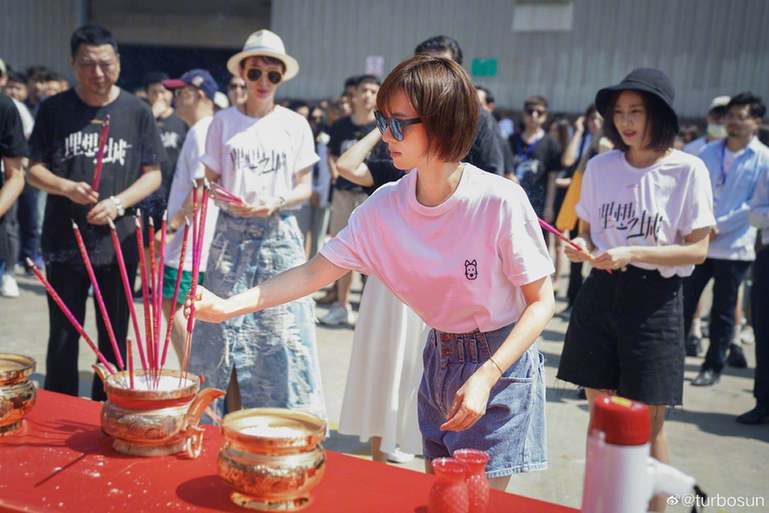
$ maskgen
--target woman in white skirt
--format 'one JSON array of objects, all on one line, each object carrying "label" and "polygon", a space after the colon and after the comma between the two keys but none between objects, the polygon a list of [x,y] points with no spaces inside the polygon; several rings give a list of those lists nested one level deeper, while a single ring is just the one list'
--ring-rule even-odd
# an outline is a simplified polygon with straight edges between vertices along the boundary
[{"label": "woman in white skirt", "polygon": [[[402,463],[411,459],[410,454],[421,454],[422,443],[417,420],[417,395],[422,372],[422,353],[427,333],[426,325],[411,309],[394,296],[378,278],[369,275],[365,285],[353,340],[353,346],[339,426],[339,433],[359,436],[362,441],[371,440],[371,454],[374,461]],[[370,194],[383,184],[399,180],[406,173],[395,168],[391,161],[365,160],[381,137],[380,130],[374,129],[365,137],[344,152],[337,161],[337,168],[341,175],[352,182],[367,188]]]}]

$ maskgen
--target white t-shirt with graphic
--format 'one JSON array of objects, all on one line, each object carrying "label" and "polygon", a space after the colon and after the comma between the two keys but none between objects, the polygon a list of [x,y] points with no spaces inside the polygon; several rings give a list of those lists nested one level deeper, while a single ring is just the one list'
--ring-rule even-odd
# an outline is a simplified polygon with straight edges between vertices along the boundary
[{"label": "white t-shirt with graphic", "polygon": [[318,161],[312,132],[307,120],[297,113],[276,105],[272,112],[261,118],[247,116],[234,107],[223,110],[215,115],[208,132],[205,155],[201,158],[204,165],[221,176],[221,185],[250,204],[256,204],[260,198],[268,197],[285,196],[293,189],[295,181],[302,170],[311,171],[311,167]]},{"label": "white t-shirt with graphic", "polygon": [[410,306],[429,326],[445,332],[463,333],[475,330],[492,331],[518,320],[526,306],[520,287],[551,274],[554,270],[538,221],[523,188],[506,179],[465,163],[463,173],[455,192],[439,206],[428,207],[418,203],[416,196],[417,171],[412,171],[398,181],[381,186],[372,196],[353,212],[347,227],[321,249],[321,254],[337,266],[377,276],[401,301]]},{"label": "white t-shirt with graphic", "polygon": [[[170,190],[168,205],[168,220],[172,219],[183,205],[192,191],[192,179],[198,180],[205,177],[205,168],[200,160],[205,150],[206,135],[214,117],[209,116],[201,119],[190,128],[181,148]],[[214,233],[219,210],[213,201],[209,201],[205,226],[203,246],[201,254],[201,269],[205,270],[207,263],[209,249]],[[184,228],[183,224],[167,245],[165,263],[168,267],[177,268],[180,254]],[[185,254],[184,270],[192,271],[191,229]]]},{"label": "white t-shirt with graphic", "polygon": [[[715,225],[713,210],[713,195],[708,171],[701,159],[678,150],[674,150],[654,164],[645,168],[635,168],[628,163],[623,152],[619,150],[612,150],[592,158],[588,163],[583,179],[580,201],[576,207],[578,216],[590,224],[591,239],[599,252],[622,246],[663,246],[683,243],[684,238],[694,230]],[[692,273],[695,265],[663,266],[644,263],[632,263],[637,267],[649,270],[658,270],[664,278],[675,275],[686,277]]]}]

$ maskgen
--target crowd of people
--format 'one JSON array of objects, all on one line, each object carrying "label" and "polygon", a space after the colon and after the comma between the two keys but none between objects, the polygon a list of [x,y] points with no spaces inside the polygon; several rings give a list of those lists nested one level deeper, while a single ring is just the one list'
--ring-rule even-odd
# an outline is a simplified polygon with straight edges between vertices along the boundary
[{"label": "crowd of people", "polygon": [[[484,449],[491,455],[487,474],[503,489],[512,474],[546,468],[544,359],[534,343],[555,311],[555,294],[567,297],[567,309],[556,313],[569,321],[557,377],[580,387],[590,401],[600,392],[616,393],[651,405],[654,457],[669,460],[663,425],[667,407],[683,404],[684,355],[699,356],[705,329],[711,342],[693,386],[715,386],[726,365],[746,366],[743,344],[756,340],[755,408],[736,419],[743,424],[769,423],[769,323],[769,194],[769,152],[763,100],[749,91],[713,98],[701,137],[697,124],[680,127],[671,82],[661,70],[637,69],[616,85],[601,89],[578,118],[558,113],[542,94],[527,95],[517,117],[497,107],[491,90],[473,82],[463,69],[461,45],[449,36],[430,37],[386,77],[359,75],[343,81],[341,96],[313,102],[276,98],[279,88],[301,70],[278,35],[266,30],[256,31],[227,63],[231,76],[224,95],[208,70],[192,69],[175,79],[160,71],[146,75],[143,87],[132,94],[117,87],[121,66],[117,44],[107,29],[88,25],[73,32],[71,43],[73,85],[42,66],[16,72],[0,60],[0,153],[4,167],[0,200],[0,272],[4,298],[20,296],[14,275],[33,261],[82,323],[91,286],[69,226],[72,219],[81,227],[113,328],[97,315],[98,347],[111,362],[116,360],[107,332],[113,329],[123,354],[130,318],[107,225],[115,224],[131,284],[135,283],[139,263],[132,213],[159,226],[167,211],[168,237],[162,295],[166,322],[184,322],[173,304],[195,306],[196,324],[190,368],[227,392],[222,411],[258,406],[301,408],[325,417],[315,338],[315,322],[356,329],[339,431],[371,439],[373,459],[401,461],[418,452],[430,460],[463,446]],[[210,203],[201,258],[200,296],[189,299],[193,261],[189,252],[183,267],[179,295],[173,298],[185,219],[192,215],[192,195],[207,182],[218,183],[241,201]],[[78,334],[50,299],[46,389],[77,394]],[[100,187],[90,186],[104,120],[110,123]],[[359,314],[354,322],[350,301],[353,271],[361,273],[365,284]],[[323,288],[328,313],[316,320],[310,293]],[[702,291],[712,279],[715,288],[709,317],[700,306]],[[555,225],[571,245],[541,229],[540,220]],[[92,398],[104,398],[100,384],[93,380]]]}]

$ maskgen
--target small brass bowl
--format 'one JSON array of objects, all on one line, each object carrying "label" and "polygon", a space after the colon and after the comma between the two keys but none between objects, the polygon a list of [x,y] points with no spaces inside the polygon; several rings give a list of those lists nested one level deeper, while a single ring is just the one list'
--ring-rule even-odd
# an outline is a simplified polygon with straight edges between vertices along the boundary
[{"label": "small brass bowl", "polygon": [[236,490],[229,495],[233,503],[243,507],[260,511],[297,511],[308,506],[311,501],[311,492],[321,481],[325,471],[325,452],[321,444],[326,434],[326,423],[310,413],[274,408],[254,408],[225,415],[222,429],[225,442],[219,454],[218,463],[219,475]]},{"label": "small brass bowl", "polygon": [[36,386],[29,378],[36,368],[35,360],[26,356],[9,353],[0,353],[0,436],[13,433],[21,429],[23,419],[33,407],[36,399]]}]

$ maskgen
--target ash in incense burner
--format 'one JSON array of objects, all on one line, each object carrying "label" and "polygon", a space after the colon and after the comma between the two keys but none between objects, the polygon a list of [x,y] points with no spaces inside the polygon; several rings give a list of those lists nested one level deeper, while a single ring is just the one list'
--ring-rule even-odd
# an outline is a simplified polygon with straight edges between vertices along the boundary
[{"label": "ash in incense burner", "polygon": [[325,471],[325,453],[321,444],[326,432],[326,423],[312,414],[284,409],[258,408],[231,413],[225,416],[222,427],[225,443],[219,454],[218,465],[219,475],[236,490],[230,494],[232,502],[243,507],[260,511],[296,511],[307,507],[311,501],[311,491],[320,483]]},{"label": "ash in incense burner", "polygon": [[35,370],[36,363],[34,359],[22,355],[7,353],[0,353],[0,436],[15,433],[20,430],[23,424],[23,419],[33,407],[36,397],[36,391],[35,384],[28,378]]},{"label": "ash in incense burner", "polygon": [[158,374],[142,371],[136,371],[134,387],[129,387],[128,371],[107,375],[100,366],[94,366],[103,381],[107,400],[102,407],[101,424],[105,433],[114,439],[113,448],[120,453],[141,456],[160,456],[181,453],[190,458],[199,457],[202,447],[204,430],[198,426],[202,413],[213,400],[224,395],[223,391],[212,388],[199,390],[202,379],[195,375],[173,370],[163,370]]}]

